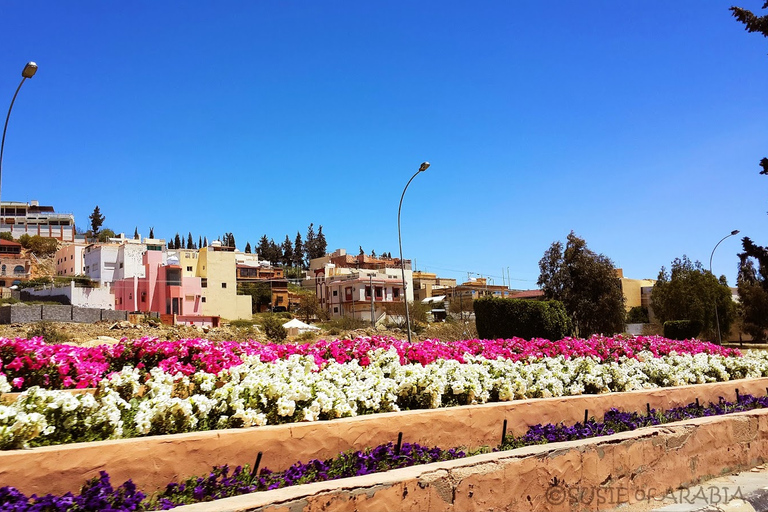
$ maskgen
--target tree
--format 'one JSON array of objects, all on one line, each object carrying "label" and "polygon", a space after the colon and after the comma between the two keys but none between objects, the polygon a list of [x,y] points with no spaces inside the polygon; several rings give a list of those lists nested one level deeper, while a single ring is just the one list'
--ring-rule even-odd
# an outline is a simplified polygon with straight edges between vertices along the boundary
[{"label": "tree", "polygon": [[313,223],[310,223],[307,230],[307,234],[304,243],[304,248],[306,264],[308,266],[310,261],[313,257],[314,252],[314,248],[316,244],[316,235],[314,230]]},{"label": "tree", "polygon": [[13,237],[12,232],[8,231],[2,231],[4,232],[0,232],[0,239],[10,241],[14,241]]},{"label": "tree", "polygon": [[299,292],[299,306],[297,312],[298,315],[304,317],[305,322],[309,322],[313,318],[317,317],[320,318],[324,318],[325,313],[314,291],[303,290]]},{"label": "tree", "polygon": [[301,234],[297,230],[297,234],[295,239],[293,251],[294,263],[296,267],[302,268],[306,268],[304,264],[304,246],[302,240]]},{"label": "tree", "polygon": [[98,233],[97,240],[102,243],[107,242],[110,238],[114,238],[116,235],[113,230],[112,230],[108,228],[104,228]]},{"label": "tree", "polygon": [[[749,32],[757,32],[762,34],[766,37],[768,37],[768,15],[758,16],[746,9],[734,6],[730,8],[732,14],[737,20],[745,25],[745,30]],[[766,1],[762,8],[764,9],[768,9],[768,1]]]},{"label": "tree", "polygon": [[195,249],[194,244],[191,232],[188,233],[186,249]]},{"label": "tree", "polygon": [[100,229],[105,219],[105,216],[101,214],[98,204],[94,209],[92,213],[89,217],[91,224],[91,231],[93,236],[97,236]]},{"label": "tree", "polygon": [[248,254],[250,254],[252,250],[249,242],[247,242],[245,248],[244,252]]},{"label": "tree", "polygon": [[252,299],[252,313],[256,313],[261,311],[263,307],[269,306],[272,300],[271,288],[269,282],[256,282],[254,283],[243,283],[238,286],[238,294],[243,295],[251,295]]},{"label": "tree", "polygon": [[[723,276],[719,280],[711,273],[703,268],[700,262],[692,262],[685,254],[682,259],[676,258],[671,264],[670,272],[663,267],[653,288],[651,299],[651,306],[654,314],[662,324],[667,321],[686,320],[700,322],[702,327],[702,336],[711,339],[717,339],[716,317],[719,321],[721,333],[728,333],[735,317],[736,310],[731,291]],[[715,311],[717,306],[717,318]]]},{"label": "tree", "polygon": [[292,266],[294,261],[293,246],[290,239],[287,234],[282,244],[282,261],[283,265],[288,266]]},{"label": "tree", "polygon": [[269,241],[266,234],[265,234],[259,239],[259,243],[256,249],[257,254],[259,258],[266,261],[270,246]]},{"label": "tree", "polygon": [[312,258],[319,258],[323,257],[326,253],[327,247],[327,243],[325,237],[323,233],[323,226],[319,225],[318,231],[315,242],[312,252]]},{"label": "tree", "polygon": [[204,237],[203,241],[203,245],[204,247],[208,247],[208,242],[207,237]]},{"label": "tree", "polygon": [[203,241],[201,236],[199,236],[198,241],[198,243],[197,248],[199,249],[203,247]]},{"label": "tree", "polygon": [[565,249],[559,240],[553,243],[539,262],[540,272],[538,283],[547,299],[562,301],[578,335],[584,337],[597,333],[613,334],[624,330],[625,302],[620,283],[613,263],[607,256],[596,253],[587,248],[586,242],[571,231],[567,238]]},{"label": "tree", "polygon": [[737,283],[741,307],[741,315],[744,332],[749,334],[757,341],[765,341],[768,328],[768,248],[755,245],[750,238],[744,237],[742,241],[744,252],[739,254],[740,262]]},{"label": "tree", "polygon": [[149,232],[149,237],[150,239],[154,239],[154,234],[153,227],[150,227]]},{"label": "tree", "polygon": [[174,238],[174,249],[182,249],[181,240],[179,233],[177,232]]},{"label": "tree", "polygon": [[139,240],[140,238],[137,227],[136,225],[134,233],[134,238],[135,240]]}]

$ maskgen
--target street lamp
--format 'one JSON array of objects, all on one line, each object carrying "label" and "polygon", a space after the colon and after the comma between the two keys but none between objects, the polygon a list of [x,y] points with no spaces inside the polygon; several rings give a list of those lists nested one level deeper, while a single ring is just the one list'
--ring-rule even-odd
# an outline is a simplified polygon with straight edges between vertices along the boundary
[{"label": "street lamp", "polygon": [[[7,114],[3,131],[2,140],[0,143],[0,185],[1,187],[2,173],[2,163],[6,133],[9,119],[15,100],[20,89],[26,79],[33,77],[37,70],[37,64],[33,62],[28,62],[25,66],[22,72],[22,79],[14,94]],[[2,224],[1,219],[0,224]]]},{"label": "street lamp", "polygon": [[[710,259],[709,270],[712,275],[712,261],[714,253],[719,244],[727,238],[735,235],[739,233],[739,230],[734,230],[729,234],[722,238],[715,246],[711,254]],[[715,298],[715,310],[716,320],[718,339],[718,343],[722,344],[720,328],[719,323],[719,318],[717,306],[717,298]]]},{"label": "street lamp", "polygon": [[411,331],[407,297],[405,273],[401,237],[401,222],[400,218],[403,199],[406,191],[412,180],[421,172],[425,171],[430,166],[429,162],[423,162],[416,173],[412,176],[406,185],[402,193],[398,209],[398,234],[400,257],[401,273],[402,277],[403,295],[405,306],[408,339],[409,345],[411,342]]}]

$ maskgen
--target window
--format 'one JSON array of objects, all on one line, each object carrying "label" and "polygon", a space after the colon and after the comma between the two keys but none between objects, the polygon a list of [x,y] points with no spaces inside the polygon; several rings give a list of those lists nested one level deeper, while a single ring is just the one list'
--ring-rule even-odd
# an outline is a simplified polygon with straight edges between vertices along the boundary
[{"label": "window", "polygon": [[339,296],[338,295],[338,290],[333,290],[332,296],[333,295],[335,297]]},{"label": "window", "polygon": [[227,284],[226,282],[222,282],[221,285],[222,288],[225,289],[227,288]]},{"label": "window", "polygon": [[205,303],[206,301],[206,297],[201,297],[201,302]]},{"label": "window", "polygon": [[70,259],[71,261],[74,257],[72,254],[70,257]]},{"label": "window", "polygon": [[203,288],[207,288],[207,278],[201,278],[201,287]]},{"label": "window", "polygon": [[399,298],[400,294],[400,292],[399,288],[393,288],[393,297],[395,298]]},{"label": "window", "polygon": [[338,307],[334,307],[334,313],[338,313]]},{"label": "window", "polygon": [[383,295],[383,288],[380,286],[376,286],[375,289],[375,295],[376,299],[382,299]]},{"label": "window", "polygon": [[192,272],[193,268],[192,266],[187,266],[186,268],[187,272]]},{"label": "window", "polygon": [[345,287],[345,300],[349,301],[353,300],[353,296],[352,287]]},{"label": "window", "polygon": [[14,267],[14,274],[24,274],[25,272],[24,266],[18,265]]},{"label": "window", "polygon": [[146,292],[141,292],[141,302],[144,303],[146,302]]},{"label": "window", "polygon": [[371,296],[371,287],[369,286],[365,286],[365,296],[366,298],[370,298]]},{"label": "window", "polygon": [[120,262],[119,267],[121,270],[124,266],[123,262]]}]

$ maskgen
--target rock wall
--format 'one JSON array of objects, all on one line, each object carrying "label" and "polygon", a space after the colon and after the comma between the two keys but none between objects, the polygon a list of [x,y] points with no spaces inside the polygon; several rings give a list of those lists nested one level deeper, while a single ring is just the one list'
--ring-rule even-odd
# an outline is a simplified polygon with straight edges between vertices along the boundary
[{"label": "rock wall", "polygon": [[130,479],[146,492],[162,488],[169,482],[208,473],[213,466],[227,463],[231,467],[253,463],[259,451],[263,453],[261,465],[272,470],[283,470],[296,462],[333,457],[346,450],[371,447],[397,440],[398,432],[402,432],[404,441],[442,448],[496,446],[501,440],[503,421],[508,419],[508,433],[523,434],[529,426],[540,423],[574,423],[583,420],[585,410],[602,420],[602,412],[614,407],[627,411],[644,411],[647,405],[658,410],[685,405],[698,399],[704,404],[721,396],[734,401],[736,388],[743,394],[764,395],[768,386],[768,377],[709,384],[596,395],[586,395],[546,399],[536,399],[468,406],[378,414],[329,421],[307,422],[250,428],[234,429],[43,447],[26,450],[0,451],[0,483],[17,487],[27,494],[61,493],[79,490],[85,481],[98,475],[99,470],[107,471],[118,484]]}]

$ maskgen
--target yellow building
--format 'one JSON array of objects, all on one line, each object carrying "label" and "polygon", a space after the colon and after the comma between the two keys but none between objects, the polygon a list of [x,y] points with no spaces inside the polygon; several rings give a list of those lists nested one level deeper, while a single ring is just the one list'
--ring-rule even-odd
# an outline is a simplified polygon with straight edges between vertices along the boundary
[{"label": "yellow building", "polygon": [[648,308],[650,300],[650,293],[643,293],[643,288],[652,288],[656,281],[652,279],[631,279],[623,277],[623,270],[619,268],[616,271],[617,277],[620,279],[622,291],[625,298],[625,308],[627,312],[633,307],[639,306]]},{"label": "yellow building", "polygon": [[185,256],[193,251],[179,251],[181,257],[179,263],[182,268],[183,275],[187,275],[189,267],[196,268],[196,275],[202,278],[202,316],[218,316],[231,320],[252,318],[252,297],[248,295],[237,295],[236,265],[234,248],[222,246],[217,242],[213,242],[210,246],[201,248],[197,253],[197,259]]}]

